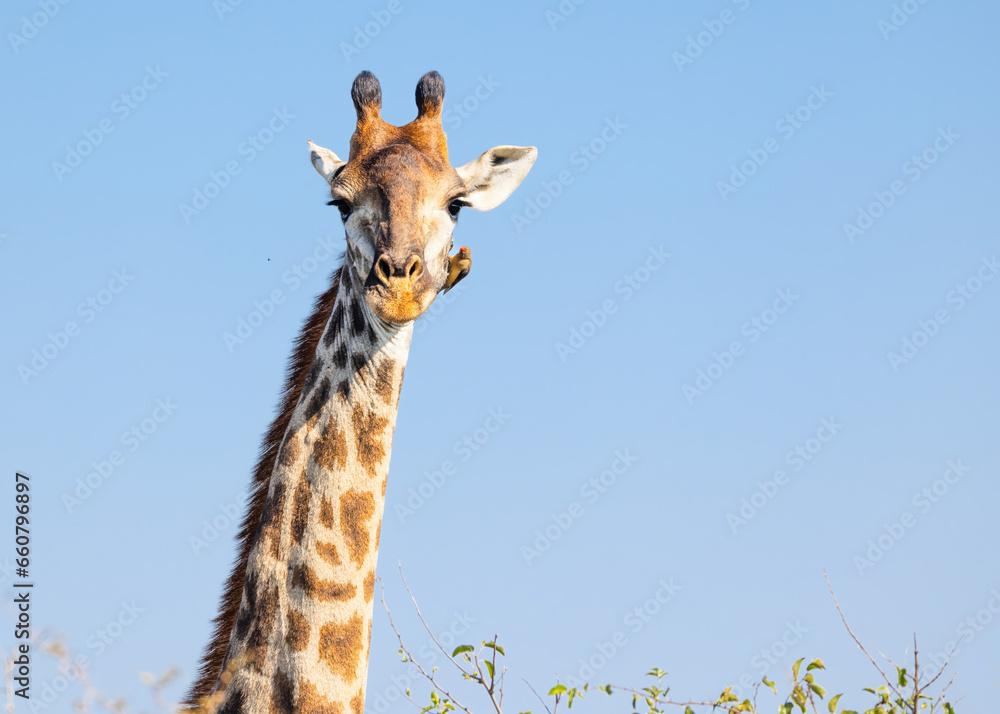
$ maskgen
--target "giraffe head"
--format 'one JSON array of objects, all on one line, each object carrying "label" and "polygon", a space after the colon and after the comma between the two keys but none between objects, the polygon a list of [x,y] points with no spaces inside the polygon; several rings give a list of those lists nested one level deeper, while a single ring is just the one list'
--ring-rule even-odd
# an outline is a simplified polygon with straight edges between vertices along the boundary
[{"label": "giraffe head", "polygon": [[511,194],[528,172],[538,153],[534,147],[497,146],[461,167],[453,168],[449,161],[446,137],[440,122],[445,83],[436,71],[423,76],[416,87],[417,118],[400,128],[381,119],[381,90],[377,79],[367,70],[356,77],[351,92],[357,115],[357,125],[351,140],[348,161],[342,161],[333,152],[309,142],[312,164],[329,185],[332,199],[345,226],[348,247],[346,265],[361,288],[366,302],[377,316],[389,322],[405,323],[420,317],[440,291],[447,290],[467,274],[472,261],[466,247],[451,257],[453,231],[462,207],[484,210],[495,208]]}]

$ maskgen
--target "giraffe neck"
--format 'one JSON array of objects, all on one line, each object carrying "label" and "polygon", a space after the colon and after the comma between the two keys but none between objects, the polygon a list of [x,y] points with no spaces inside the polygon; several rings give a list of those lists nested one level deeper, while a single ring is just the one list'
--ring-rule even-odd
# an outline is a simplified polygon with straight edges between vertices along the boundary
[{"label": "giraffe neck", "polygon": [[225,659],[234,674],[225,686],[220,713],[307,712],[338,714],[363,714],[373,606],[374,579],[393,431],[412,326],[387,323],[373,315],[362,297],[351,266],[345,262],[335,302],[277,456],[259,526],[247,560],[242,600]]}]

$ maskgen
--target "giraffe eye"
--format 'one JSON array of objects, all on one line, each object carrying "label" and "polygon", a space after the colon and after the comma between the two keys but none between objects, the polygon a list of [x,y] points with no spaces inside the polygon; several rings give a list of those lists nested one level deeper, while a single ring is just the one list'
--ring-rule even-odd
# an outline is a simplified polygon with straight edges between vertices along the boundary
[{"label": "giraffe eye", "polygon": [[463,206],[468,205],[464,201],[458,200],[453,200],[448,206],[448,211],[450,215],[453,219],[457,219],[461,209]]},{"label": "giraffe eye", "polygon": [[342,221],[346,222],[352,211],[352,208],[348,202],[343,199],[335,199],[328,202],[327,205],[336,206],[339,210]]}]

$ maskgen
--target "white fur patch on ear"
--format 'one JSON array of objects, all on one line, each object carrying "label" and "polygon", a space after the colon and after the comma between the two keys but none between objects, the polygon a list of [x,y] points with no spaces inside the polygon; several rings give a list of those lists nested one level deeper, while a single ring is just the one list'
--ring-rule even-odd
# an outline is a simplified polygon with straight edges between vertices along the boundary
[{"label": "white fur patch on ear", "polygon": [[319,174],[324,177],[328,184],[332,184],[333,178],[337,170],[345,164],[331,151],[327,149],[316,145],[310,140],[307,141],[310,149],[310,156],[312,164]]},{"label": "white fur patch on ear", "polygon": [[467,192],[466,200],[473,209],[480,210],[489,210],[499,205],[509,197],[528,173],[537,156],[537,149],[533,147],[499,146],[489,150],[476,159],[456,169],[466,186]]}]

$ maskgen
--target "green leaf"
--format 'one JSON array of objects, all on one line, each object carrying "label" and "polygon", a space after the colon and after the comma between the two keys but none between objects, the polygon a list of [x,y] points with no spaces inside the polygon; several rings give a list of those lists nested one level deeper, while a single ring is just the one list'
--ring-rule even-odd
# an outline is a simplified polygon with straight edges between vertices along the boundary
[{"label": "green leaf", "polygon": [[495,679],[494,678],[494,668],[492,663],[488,660],[484,660],[484,664],[488,671],[491,680]]},{"label": "green leaf", "polygon": [[826,696],[826,690],[819,685],[815,684],[810,684],[810,689],[822,698]]},{"label": "green leaf", "polygon": [[806,698],[802,689],[798,686],[796,686],[791,695],[792,701],[800,708],[802,712],[806,712]]},{"label": "green leaf", "polygon": [[690,707],[686,706],[684,712],[684,714],[695,714],[695,713]]},{"label": "green leaf", "polygon": [[814,669],[825,669],[825,666],[821,659],[817,658],[812,661],[807,667],[807,671]]},{"label": "green leaf", "polygon": [[609,684],[598,687],[603,691],[604,691],[609,695],[613,694],[612,693],[612,685]]},{"label": "green leaf", "polygon": [[793,679],[796,680],[798,679],[798,672],[801,664],[804,660],[804,658],[801,658],[795,662],[792,667]]},{"label": "green leaf", "polygon": [[767,676],[763,676],[762,683],[767,686],[772,690],[774,694],[777,694],[776,686],[773,681],[768,680]]},{"label": "green leaf", "polygon": [[906,675],[907,673],[906,667],[901,669],[897,667],[898,677],[898,681],[899,685],[905,687],[907,683]]},{"label": "green leaf", "polygon": [[738,697],[735,696],[731,691],[732,687],[730,686],[725,689],[721,694],[716,703],[726,703],[731,702],[738,701]]},{"label": "green leaf", "polygon": [[558,695],[566,692],[567,688],[563,684],[558,684],[552,688],[548,693],[549,696]]},{"label": "green leaf", "polygon": [[842,695],[843,694],[838,694],[831,699],[828,705],[828,710],[830,714],[834,714],[838,702]]},{"label": "green leaf", "polygon": [[779,710],[779,714],[791,714],[793,707],[793,703],[787,702],[781,706]]},{"label": "green leaf", "polygon": [[457,647],[453,652],[452,657],[454,657],[461,653],[473,651],[475,649],[470,645],[461,645]]},{"label": "green leaf", "polygon": [[494,642],[484,642],[484,646],[495,650],[496,651],[505,656],[505,652],[503,647],[498,645]]}]

